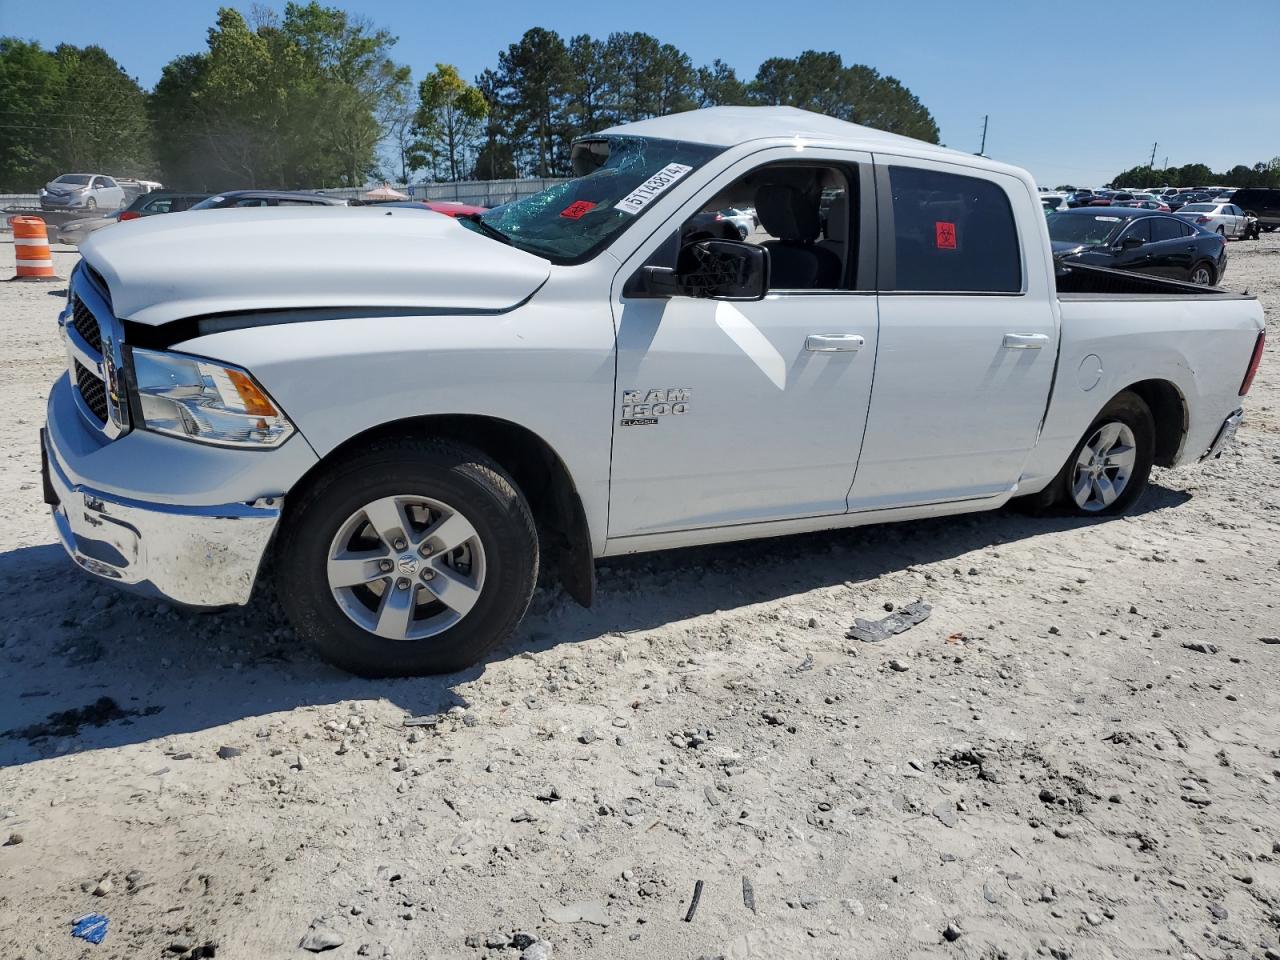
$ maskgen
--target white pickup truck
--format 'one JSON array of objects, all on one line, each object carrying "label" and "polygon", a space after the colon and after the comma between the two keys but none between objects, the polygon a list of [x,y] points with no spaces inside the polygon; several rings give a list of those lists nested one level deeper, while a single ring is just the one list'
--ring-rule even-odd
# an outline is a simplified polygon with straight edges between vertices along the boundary
[{"label": "white pickup truck", "polygon": [[[517,626],[543,566],[581,603],[591,602],[596,557],[997,508],[1016,496],[1080,515],[1122,513],[1143,493],[1151,466],[1189,464],[1217,454],[1233,433],[1263,345],[1263,313],[1253,297],[1085,267],[1056,268],[1035,183],[1020,169],[790,108],[714,108],[618,126],[575,143],[575,179],[468,220],[403,209],[209,211],[152,218],[89,239],[60,318],[70,369],[52,388],[43,438],[47,498],[65,549],[87,572],[195,607],[245,604],[267,568],[296,630],[332,662],[367,676],[453,671],[479,660]],[[746,207],[759,219],[746,239],[716,211]]]}]

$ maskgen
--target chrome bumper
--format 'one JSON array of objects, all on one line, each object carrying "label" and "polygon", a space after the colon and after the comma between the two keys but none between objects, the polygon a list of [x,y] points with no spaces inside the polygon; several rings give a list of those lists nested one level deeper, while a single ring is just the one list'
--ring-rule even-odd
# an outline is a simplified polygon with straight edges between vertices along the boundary
[{"label": "chrome bumper", "polygon": [[1226,446],[1234,437],[1243,418],[1243,409],[1238,409],[1227,417],[1209,448],[1201,459],[1205,460],[1219,457]]},{"label": "chrome bumper", "polygon": [[272,498],[253,504],[236,503],[214,506],[176,506],[114,497],[68,481],[46,431],[41,437],[45,498],[50,504],[59,538],[74,562],[93,575],[144,594],[188,606],[217,607],[248,603],[261,562],[280,518],[282,499]]}]

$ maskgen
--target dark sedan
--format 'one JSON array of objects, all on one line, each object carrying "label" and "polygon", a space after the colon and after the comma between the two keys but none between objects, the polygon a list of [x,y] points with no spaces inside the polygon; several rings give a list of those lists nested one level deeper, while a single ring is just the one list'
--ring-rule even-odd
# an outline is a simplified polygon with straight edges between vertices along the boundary
[{"label": "dark sedan", "polygon": [[1158,277],[1187,281],[1203,285],[1213,285],[1220,282],[1227,268],[1226,239],[1176,217],[1156,212],[1125,207],[1075,209],[1049,214],[1048,224],[1054,256],[1057,260],[1138,272]]},{"label": "dark sedan", "polygon": [[347,200],[313,193],[292,191],[255,190],[251,189],[225,192],[211,197],[193,206],[191,210],[216,209],[242,207],[287,206],[347,206]]}]

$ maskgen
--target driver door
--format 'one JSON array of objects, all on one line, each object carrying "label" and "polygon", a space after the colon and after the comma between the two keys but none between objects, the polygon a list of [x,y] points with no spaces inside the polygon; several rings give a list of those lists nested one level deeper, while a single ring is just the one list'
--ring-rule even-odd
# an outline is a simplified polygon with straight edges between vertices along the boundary
[{"label": "driver door", "polygon": [[[852,151],[806,150],[800,162],[794,149],[761,152],[730,167],[625,261],[614,283],[617,362],[609,523],[609,539],[626,538],[692,529],[845,513],[868,410],[878,330],[874,274],[874,195],[870,154]],[[757,207],[760,223],[745,240],[770,248],[775,280],[762,301],[736,302],[679,296],[657,299],[625,295],[624,286],[678,229],[686,237],[717,229],[716,210],[742,206],[753,198],[735,196],[738,183],[795,210]],[[830,263],[830,254],[838,258],[839,273],[805,276],[806,287],[787,287],[796,280],[795,263],[813,256]]]}]

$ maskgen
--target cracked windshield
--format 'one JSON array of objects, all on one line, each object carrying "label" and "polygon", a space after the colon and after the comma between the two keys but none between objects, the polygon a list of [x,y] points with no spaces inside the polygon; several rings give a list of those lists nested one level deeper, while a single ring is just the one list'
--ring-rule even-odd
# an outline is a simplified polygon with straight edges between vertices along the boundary
[{"label": "cracked windshield", "polygon": [[572,168],[577,177],[536,194],[462,221],[465,225],[510,242],[516,247],[560,263],[576,263],[589,259],[622,232],[651,201],[721,151],[718,147],[674,141],[631,137],[612,137],[580,141],[572,146]]}]

